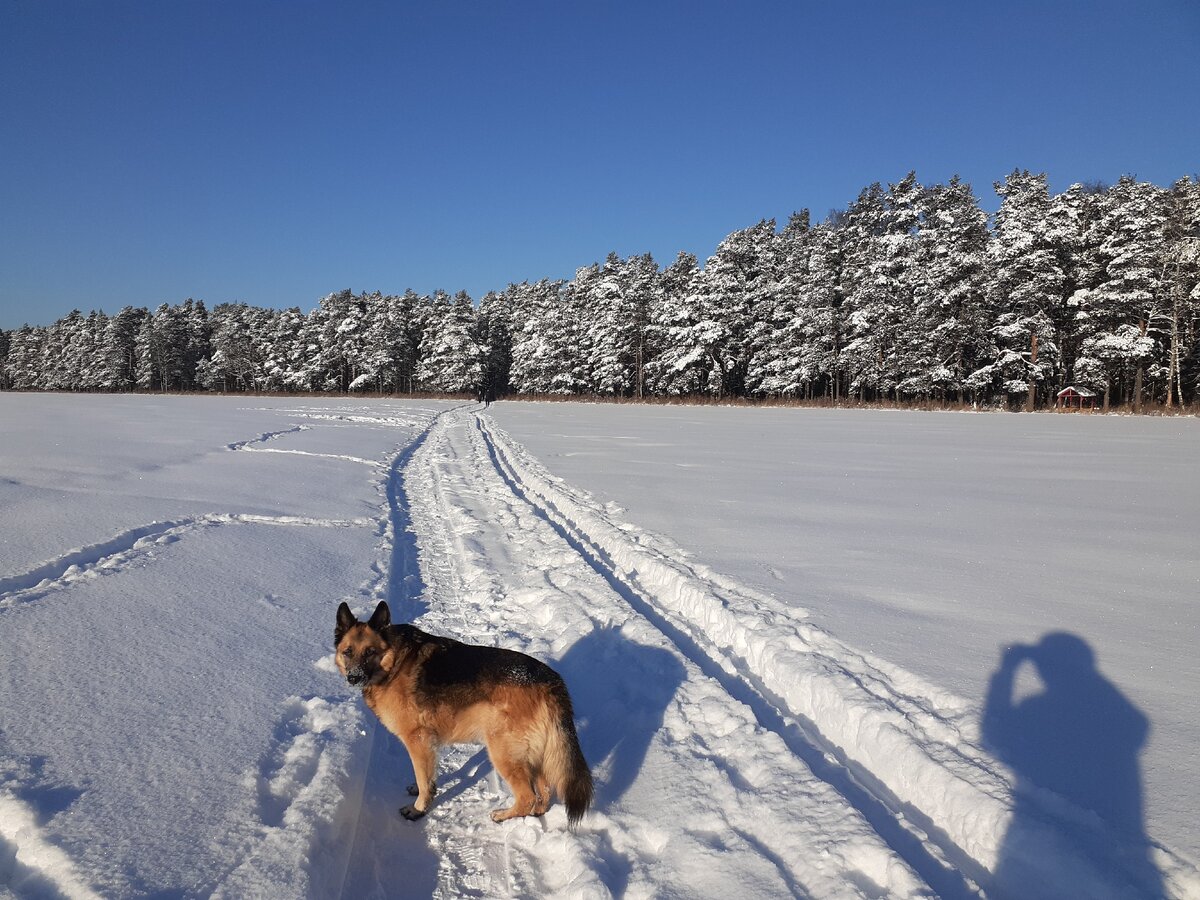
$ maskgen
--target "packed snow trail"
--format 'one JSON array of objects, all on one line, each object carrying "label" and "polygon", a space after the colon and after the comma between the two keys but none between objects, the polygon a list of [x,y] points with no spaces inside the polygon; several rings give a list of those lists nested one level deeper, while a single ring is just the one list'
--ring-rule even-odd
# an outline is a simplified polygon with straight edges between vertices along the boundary
[{"label": "packed snow trail", "polygon": [[[446,896],[469,885],[481,895],[578,890],[586,887],[633,895],[670,885],[689,895],[704,895],[714,883],[680,883],[702,834],[722,834],[743,852],[706,858],[705,869],[718,872],[726,859],[745,870],[755,858],[764,868],[716,878],[716,884],[754,883],[765,895],[930,892],[945,896],[1059,896],[1081,891],[1094,898],[1146,895],[1134,870],[1123,870],[1115,837],[1098,832],[1090,842],[1027,822],[1027,852],[1008,868],[1003,885],[992,877],[1015,800],[1005,771],[979,746],[976,709],[902,670],[847,646],[784,606],[691,563],[664,539],[636,530],[547,472],[486,417],[459,412],[437,422],[406,473],[429,610],[418,622],[434,632],[525,650],[557,664],[576,695],[583,742],[600,781],[598,807],[578,834],[556,834],[551,854],[540,848],[558,821],[554,812],[542,823],[510,826],[511,834],[457,824],[469,815],[483,821],[499,787],[491,775],[486,787],[476,777],[484,758],[461,751],[445,762],[451,772],[463,765],[453,806],[443,797],[429,827],[439,854],[438,890]],[[1196,896],[1195,868],[1161,846],[1153,854],[1173,896]],[[696,773],[698,754],[711,780],[676,794],[654,793],[662,772]],[[646,853],[644,815],[664,805],[679,809],[677,830],[663,829]],[[629,765],[617,752],[633,730],[639,764]],[[565,846],[579,866],[560,865]],[[691,847],[673,864],[670,848]]]},{"label": "packed snow trail", "polygon": [[386,896],[394,879],[426,878],[411,866],[412,834],[424,832],[437,857],[436,896],[726,896],[734,885],[752,896],[928,896],[929,888],[840,794],[812,772],[779,735],[759,725],[751,708],[737,699],[632,606],[531,504],[514,492],[493,463],[492,449],[470,415],[453,414],[436,423],[406,469],[404,483],[421,556],[426,612],[416,621],[431,631],[522,650],[551,662],[566,678],[574,697],[584,751],[593,767],[598,789],[596,806],[575,832],[569,831],[560,805],[541,819],[493,825],[487,812],[502,802],[501,788],[479,748],[461,748],[444,755],[439,798],[422,823],[407,823],[395,814],[411,772],[399,743],[377,729],[372,751],[386,772],[371,770],[343,896]]}]

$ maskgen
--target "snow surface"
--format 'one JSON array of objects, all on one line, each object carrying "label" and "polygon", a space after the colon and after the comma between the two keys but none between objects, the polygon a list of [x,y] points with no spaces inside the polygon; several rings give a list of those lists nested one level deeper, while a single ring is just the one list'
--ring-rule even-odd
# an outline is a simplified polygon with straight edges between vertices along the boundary
[{"label": "snow surface", "polygon": [[[1097,651],[1099,674],[1070,673],[1075,692],[1128,741],[1101,754],[1111,783],[1138,802],[1137,723],[1149,717],[1152,737],[1141,759],[1151,786],[1159,741],[1177,741],[1174,792],[1195,799],[1194,740],[1163,714],[1170,699],[1181,722],[1195,707],[1181,650],[1196,633],[1182,589],[1194,586],[1195,482],[1169,467],[1195,451],[1195,431],[1156,432],[1146,419],[1072,451],[1070,439],[1038,445],[1020,417],[805,415],[764,410],[640,410],[580,405],[405,403],[318,399],[92,397],[0,394],[0,896],[472,896],[655,897],[1200,896],[1193,827],[1161,828],[1152,786],[1147,823],[1124,817],[1017,767],[1019,735],[1007,718],[981,736],[984,689],[1002,646],[1069,629]],[[396,618],[467,640],[519,649],[549,661],[567,680],[598,791],[595,809],[571,832],[559,805],[540,820],[489,821],[505,790],[478,747],[444,753],[438,802],[418,824],[397,816],[412,774],[405,754],[337,675],[330,649],[334,609],[344,598],[362,615],[386,598]],[[1062,467],[1081,530],[1063,532],[1062,547],[1101,567],[1112,547],[1094,536],[1107,527],[1129,555],[1151,547],[1137,597],[1152,593],[1117,631],[1093,628],[1090,597],[1053,565],[1014,576],[1012,543],[991,539],[977,571],[951,565],[985,541],[971,523],[1005,509],[1030,540],[1042,532],[1017,515],[1006,475],[1023,468],[1012,447],[1046,467],[1030,480],[1042,494],[1057,485],[1048,470],[1085,452],[1134,454],[1118,491],[1148,507],[1109,505],[1103,465]],[[1112,658],[1129,634],[1127,655],[1183,683],[1126,678]],[[970,450],[1004,464],[959,500],[975,466],[953,463]],[[1053,691],[1052,642],[1028,653]],[[956,435],[953,420],[999,423],[973,442]],[[834,463],[863,490],[848,491],[825,470]],[[936,512],[927,520],[903,506],[914,495]],[[1119,561],[1095,573],[1097,590],[1123,570]],[[1002,590],[1010,608],[980,612]],[[1056,588],[1057,615],[1035,583]],[[1079,468],[1097,480],[1081,493]],[[1028,694],[1029,666],[1015,684]]]},{"label": "snow surface", "polygon": [[1090,644],[1102,672],[1152,721],[1149,741],[1142,755],[1147,831],[1198,858],[1200,848],[1200,659],[1195,651],[1200,634],[1200,557],[1195,542],[1200,529],[1200,420],[1068,414],[1010,415],[844,410],[595,406],[504,402],[489,410],[500,424],[559,476],[627,509],[630,520],[671,537],[714,568],[807,613],[854,646],[879,654],[980,707],[1003,648],[1065,630]]}]

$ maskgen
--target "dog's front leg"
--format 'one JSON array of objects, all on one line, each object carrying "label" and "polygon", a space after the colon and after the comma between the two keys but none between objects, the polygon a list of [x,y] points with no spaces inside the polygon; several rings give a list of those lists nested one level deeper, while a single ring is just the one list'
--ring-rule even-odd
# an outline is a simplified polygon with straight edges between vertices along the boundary
[{"label": "dog's front leg", "polygon": [[431,805],[436,791],[435,777],[436,765],[436,748],[431,736],[422,729],[401,737],[409,753],[416,781],[409,789],[409,793],[417,795],[414,804],[401,807],[400,814],[409,820],[415,820],[424,816]]}]

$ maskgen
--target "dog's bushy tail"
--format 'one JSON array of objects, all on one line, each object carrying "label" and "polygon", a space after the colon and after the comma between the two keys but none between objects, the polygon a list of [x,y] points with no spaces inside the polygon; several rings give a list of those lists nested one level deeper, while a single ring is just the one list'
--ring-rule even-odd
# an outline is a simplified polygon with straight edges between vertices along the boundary
[{"label": "dog's bushy tail", "polygon": [[546,775],[566,807],[569,823],[572,827],[581,819],[593,801],[594,787],[590,770],[582,752],[575,727],[572,704],[565,685],[560,682],[552,688],[551,695],[557,716],[556,727],[551,730],[544,760]]}]

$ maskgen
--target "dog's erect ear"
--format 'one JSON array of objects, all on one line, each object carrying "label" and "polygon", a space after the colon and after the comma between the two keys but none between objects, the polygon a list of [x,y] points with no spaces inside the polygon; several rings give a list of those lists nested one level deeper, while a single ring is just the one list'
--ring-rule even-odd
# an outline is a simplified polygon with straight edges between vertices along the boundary
[{"label": "dog's erect ear", "polygon": [[368,623],[369,627],[378,632],[382,631],[391,624],[390,609],[385,601],[380,601],[370,619]]},{"label": "dog's erect ear", "polygon": [[335,630],[335,646],[340,643],[341,639],[352,626],[357,624],[357,620],[346,602],[342,602],[337,611],[337,616]]}]

